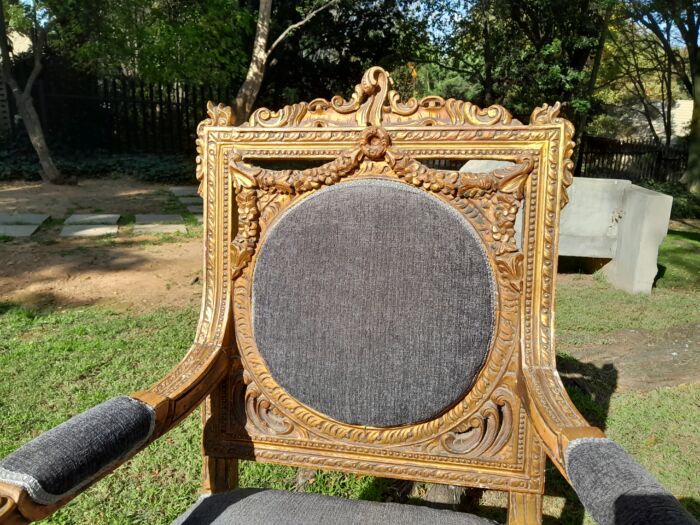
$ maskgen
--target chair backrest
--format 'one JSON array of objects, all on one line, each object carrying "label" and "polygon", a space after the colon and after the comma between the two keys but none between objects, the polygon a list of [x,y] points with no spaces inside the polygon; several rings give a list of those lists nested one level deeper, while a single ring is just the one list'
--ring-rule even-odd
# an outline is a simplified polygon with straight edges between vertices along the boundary
[{"label": "chair backrest", "polygon": [[[566,396],[556,373],[553,343],[553,311],[558,217],[571,179],[572,125],[558,116],[559,105],[538,107],[524,126],[499,105],[481,109],[467,102],[431,97],[401,101],[385,71],[376,67],[367,71],[351,98],[295,104],[274,112],[260,108],[242,126],[231,126],[231,108],[209,105],[210,117],[200,125],[198,171],[205,203],[205,297],[198,343],[226,346],[233,363],[230,374],[211,396],[205,412],[204,452],[210,458],[234,457],[424,481],[496,488],[523,495],[542,493],[545,449],[555,457],[563,444],[553,428],[588,427]],[[513,163],[485,173],[431,169],[433,160],[491,159]],[[313,163],[308,169],[269,170],[270,163]],[[516,246],[514,221],[523,207],[523,237]]]}]

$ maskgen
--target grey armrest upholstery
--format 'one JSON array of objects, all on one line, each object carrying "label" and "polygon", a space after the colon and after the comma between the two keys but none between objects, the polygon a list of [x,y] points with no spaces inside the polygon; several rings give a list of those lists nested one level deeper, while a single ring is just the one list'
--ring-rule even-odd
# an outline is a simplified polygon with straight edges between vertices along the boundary
[{"label": "grey armrest upholstery", "polygon": [[664,489],[653,477],[618,445],[609,439],[587,438],[572,441],[566,451],[566,469],[572,485],[586,509],[599,525],[697,525],[698,523],[669,492]]},{"label": "grey armrest upholstery", "polygon": [[152,408],[141,402],[125,396],[113,398],[78,415],[39,436],[0,461],[0,481],[23,487],[34,502],[41,504],[51,504],[74,493],[104,472],[116,466],[124,459],[144,445],[153,433],[155,422],[155,414]]}]

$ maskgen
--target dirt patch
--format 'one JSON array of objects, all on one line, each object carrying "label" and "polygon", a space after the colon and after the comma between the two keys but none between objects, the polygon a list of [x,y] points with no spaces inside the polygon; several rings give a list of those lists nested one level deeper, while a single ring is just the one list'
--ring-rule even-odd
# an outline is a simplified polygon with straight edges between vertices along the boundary
[{"label": "dirt patch", "polygon": [[700,323],[682,326],[678,326],[664,332],[651,332],[636,330],[623,330],[610,335],[611,342],[607,344],[567,349],[567,353],[577,361],[562,360],[558,365],[563,376],[574,380],[578,378],[589,383],[589,387],[603,383],[614,391],[645,391],[659,387],[700,382]]},{"label": "dirt patch", "polygon": [[0,259],[3,263],[0,273],[0,300],[35,308],[53,307],[57,308],[101,304],[138,311],[150,311],[159,307],[179,308],[199,303],[201,296],[202,245],[200,239],[188,239],[183,241],[156,245],[125,241],[103,246],[93,242],[65,240],[47,245],[31,242],[0,244]]},{"label": "dirt patch", "polygon": [[0,210],[5,213],[21,212],[26,213],[45,213],[56,219],[64,218],[72,213],[118,213],[123,215],[141,213],[159,213],[178,206],[176,199],[163,184],[151,184],[127,178],[106,179],[84,179],[74,186],[58,186],[34,182],[3,182],[0,188]]}]

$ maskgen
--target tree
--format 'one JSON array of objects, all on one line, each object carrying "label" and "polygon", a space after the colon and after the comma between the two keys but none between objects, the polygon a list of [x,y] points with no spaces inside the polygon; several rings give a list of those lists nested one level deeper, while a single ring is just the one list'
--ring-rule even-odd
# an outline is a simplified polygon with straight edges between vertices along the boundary
[{"label": "tree", "polygon": [[[608,112],[614,114],[619,122],[617,127],[622,126],[627,130],[634,131],[635,121],[624,122],[626,115],[640,115],[645,119],[647,131],[657,143],[670,146],[672,135],[672,108],[678,89],[672,65],[659,42],[649,30],[624,16],[619,16],[611,25],[609,41],[605,51],[605,59],[601,69],[600,81],[596,86],[596,99],[604,104]],[[623,129],[613,129],[613,136]],[[604,121],[610,115],[600,115]],[[662,129],[657,129],[660,120]],[[666,30],[670,31],[670,26],[666,26]]]},{"label": "tree", "polygon": [[695,0],[632,0],[627,3],[631,17],[650,31],[658,40],[681,83],[694,102],[689,142],[688,166],[682,180],[692,192],[700,192],[700,17],[700,4]]},{"label": "tree", "polygon": [[573,116],[584,113],[590,105],[588,89],[589,69],[591,58],[599,48],[609,6],[613,0],[432,0],[428,2],[406,2],[407,8],[419,5],[417,16],[430,20],[432,27],[430,33],[435,44],[432,48],[424,48],[422,56],[416,56],[414,62],[439,64],[445,69],[460,73],[476,94],[475,101],[481,105],[497,103],[505,105],[517,115],[523,117],[528,116],[533,107],[545,101],[560,100],[568,104],[567,111]]},{"label": "tree", "polygon": [[[32,40],[33,67],[23,89],[13,73],[5,12],[4,0],[0,0],[0,56],[2,60],[2,73],[3,79],[10,89],[32,145],[39,159],[41,170],[41,177],[44,182],[59,184],[65,183],[66,179],[61,174],[53,160],[42,129],[41,122],[35,108],[31,93],[34,84],[42,69],[42,56],[46,43],[47,29],[39,20],[43,15],[36,3],[26,4],[22,6],[13,6],[15,14],[22,12],[19,18],[20,22],[16,30],[23,33]],[[23,20],[21,15],[26,16]]]},{"label": "tree", "polygon": [[250,64],[244,81],[239,89],[233,107],[233,111],[238,124],[247,119],[251,112],[261,87],[269,58],[277,46],[297,30],[308,23],[315,16],[323,10],[338,2],[338,0],[325,1],[307,13],[301,20],[286,27],[274,41],[268,46],[268,40],[270,29],[272,10],[272,0],[260,0],[259,5],[257,23]]}]

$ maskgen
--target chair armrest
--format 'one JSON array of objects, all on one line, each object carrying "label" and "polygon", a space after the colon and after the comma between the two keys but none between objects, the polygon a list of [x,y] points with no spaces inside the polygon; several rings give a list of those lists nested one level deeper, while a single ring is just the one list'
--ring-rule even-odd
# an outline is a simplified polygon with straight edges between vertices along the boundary
[{"label": "chair armrest", "polygon": [[44,505],[50,505],[74,493],[105,471],[115,466],[144,446],[155,430],[155,411],[149,405],[126,396],[113,398],[78,415],[39,436],[0,461],[0,482],[22,487],[34,502]]},{"label": "chair armrest", "polygon": [[584,438],[571,441],[565,452],[566,471],[572,485],[584,506],[599,525],[698,525],[697,521],[684,509],[680,503],[653,478],[649,472],[640,465],[623,449],[611,440],[603,438]]},{"label": "chair armrest", "polygon": [[67,503],[83,490],[119,466],[156,439],[175,426],[202,402],[228,371],[228,359],[221,346],[195,343],[182,361],[163,379],[150,389],[111,399],[76,416],[39,436],[0,461],[0,525],[18,525],[45,518]]}]

